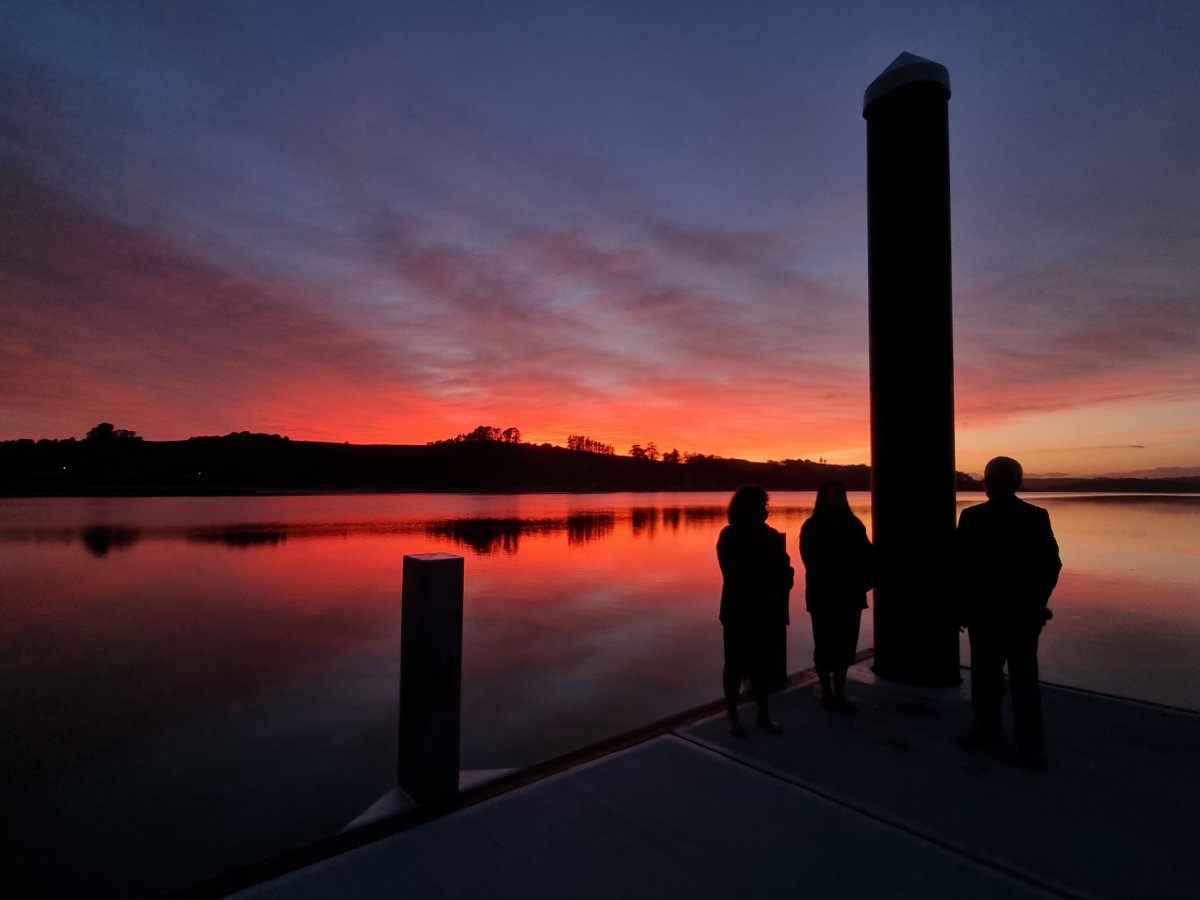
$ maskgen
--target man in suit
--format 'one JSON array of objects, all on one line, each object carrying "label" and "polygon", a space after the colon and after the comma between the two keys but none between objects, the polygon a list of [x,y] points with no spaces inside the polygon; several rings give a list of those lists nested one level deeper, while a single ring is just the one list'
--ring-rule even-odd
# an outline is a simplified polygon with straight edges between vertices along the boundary
[{"label": "man in suit", "polygon": [[1013,727],[1020,764],[1031,767],[1041,763],[1043,732],[1042,710],[1038,679],[1037,645],[1042,627],[1052,616],[1047,606],[1062,567],[1048,512],[1015,497],[1023,479],[1023,469],[1015,459],[997,456],[986,465],[983,481],[988,501],[962,510],[956,534],[957,565],[962,598],[960,624],[968,629],[971,653],[971,682],[975,727],[961,742],[967,749],[979,749],[1000,743],[1004,686],[1003,669],[1007,662],[1012,698]]}]

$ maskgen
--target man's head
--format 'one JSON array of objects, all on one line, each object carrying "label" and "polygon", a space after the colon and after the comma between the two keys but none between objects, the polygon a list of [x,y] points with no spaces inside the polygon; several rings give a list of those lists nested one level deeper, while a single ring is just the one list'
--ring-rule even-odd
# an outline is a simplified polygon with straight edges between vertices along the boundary
[{"label": "man's head", "polygon": [[988,497],[1007,496],[1015,494],[1023,480],[1023,470],[1019,462],[1009,457],[999,456],[989,461],[985,468],[983,479],[985,490]]}]

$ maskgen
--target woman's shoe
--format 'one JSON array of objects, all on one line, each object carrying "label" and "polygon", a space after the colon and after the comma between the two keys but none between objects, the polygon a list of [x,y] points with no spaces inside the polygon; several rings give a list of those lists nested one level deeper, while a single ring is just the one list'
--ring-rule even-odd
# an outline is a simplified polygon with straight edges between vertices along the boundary
[{"label": "woman's shoe", "polygon": [[771,734],[776,735],[780,735],[784,734],[784,729],[777,723],[768,716],[759,716],[756,721],[759,727]]}]

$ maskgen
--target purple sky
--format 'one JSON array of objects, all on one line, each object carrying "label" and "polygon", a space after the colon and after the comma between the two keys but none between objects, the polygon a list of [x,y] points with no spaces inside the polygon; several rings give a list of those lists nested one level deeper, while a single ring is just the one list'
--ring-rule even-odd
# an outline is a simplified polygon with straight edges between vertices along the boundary
[{"label": "purple sky", "polygon": [[868,462],[864,87],[902,50],[932,58],[950,69],[959,468],[976,472],[997,452],[1019,457],[1031,472],[1097,473],[1200,466],[1200,15],[1186,2],[891,3],[717,2],[63,2],[8,0],[0,43],[0,438],[80,435],[102,419],[157,440],[248,429],[330,441],[424,442],[490,423],[557,443],[581,431],[625,449],[634,442],[733,456]]}]

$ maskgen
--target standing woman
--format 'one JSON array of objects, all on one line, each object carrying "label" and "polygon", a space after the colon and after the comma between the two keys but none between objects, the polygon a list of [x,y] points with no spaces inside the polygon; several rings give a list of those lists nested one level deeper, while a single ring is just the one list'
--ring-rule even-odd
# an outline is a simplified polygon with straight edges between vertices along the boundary
[{"label": "standing woman", "polygon": [[842,482],[830,481],[822,485],[818,492],[812,516],[801,526],[800,551],[806,570],[806,607],[811,617],[814,645],[814,663],[822,688],[822,703],[826,708],[842,711],[852,709],[844,694],[847,670],[854,660],[859,634],[861,611],[867,607],[866,592],[873,587],[873,550],[864,525],[853,513],[848,502],[846,487]]},{"label": "standing woman", "polygon": [[719,617],[724,629],[724,656],[723,684],[729,732],[742,738],[747,734],[738,717],[737,703],[743,679],[749,680],[756,705],[758,725],[771,734],[782,734],[783,730],[769,715],[768,694],[786,685],[786,627],[789,623],[788,596],[794,581],[794,572],[787,553],[784,535],[767,525],[769,495],[762,487],[747,485],[737,489],[728,506],[728,525],[722,530],[717,545],[718,560],[724,578]]}]

